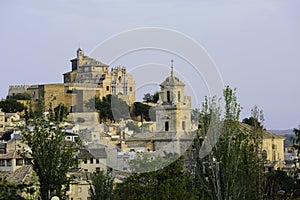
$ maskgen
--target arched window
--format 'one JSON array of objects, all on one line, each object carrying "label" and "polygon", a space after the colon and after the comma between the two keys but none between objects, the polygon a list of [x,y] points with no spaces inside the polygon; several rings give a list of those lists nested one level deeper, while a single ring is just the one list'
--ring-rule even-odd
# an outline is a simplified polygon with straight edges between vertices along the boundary
[{"label": "arched window", "polygon": [[262,156],[263,160],[267,160],[267,151],[265,150],[262,151]]}]

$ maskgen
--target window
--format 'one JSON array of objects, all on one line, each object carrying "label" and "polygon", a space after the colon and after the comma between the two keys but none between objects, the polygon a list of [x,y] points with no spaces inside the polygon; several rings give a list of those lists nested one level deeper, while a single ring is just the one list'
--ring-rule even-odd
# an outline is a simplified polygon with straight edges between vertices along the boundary
[{"label": "window", "polygon": [[267,151],[265,150],[263,150],[262,155],[263,160],[267,160]]},{"label": "window", "polygon": [[18,166],[22,166],[23,164],[23,159],[16,159],[16,165]]},{"label": "window", "polygon": [[90,163],[93,164],[93,158],[90,158]]},{"label": "window", "polygon": [[109,91],[109,86],[106,86],[106,91]]},{"label": "window", "polygon": [[277,145],[276,144],[272,144],[272,149],[276,150],[277,149]]},{"label": "window", "polygon": [[84,164],[87,164],[87,159],[84,159]]},{"label": "window", "polygon": [[98,168],[97,166],[96,171],[96,172],[100,172],[101,171],[99,166]]},{"label": "window", "polygon": [[99,164],[100,163],[98,158],[97,160],[96,158],[96,164]]},{"label": "window", "polygon": [[129,87],[129,91],[132,92],[133,88],[131,87]]},{"label": "window", "polygon": [[182,121],[182,129],[185,130],[186,130],[186,122],[184,121]]},{"label": "window", "polygon": [[180,91],[178,91],[178,102],[180,102],[181,94],[180,96]]},{"label": "window", "polygon": [[169,122],[167,120],[165,123],[165,131],[169,131]]},{"label": "window", "polygon": [[8,166],[12,166],[12,159],[9,159],[6,161],[7,165]]},{"label": "window", "polygon": [[1,158],[0,162],[0,166],[5,166],[5,160],[2,160]]},{"label": "window", "polygon": [[167,102],[170,102],[170,91],[167,91]]}]

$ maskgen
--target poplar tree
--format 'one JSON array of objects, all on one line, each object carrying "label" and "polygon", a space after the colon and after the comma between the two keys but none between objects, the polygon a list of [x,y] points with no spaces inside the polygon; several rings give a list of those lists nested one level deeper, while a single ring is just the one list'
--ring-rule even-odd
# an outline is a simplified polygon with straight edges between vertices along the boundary
[{"label": "poplar tree", "polygon": [[[36,115],[30,120],[27,123],[22,129],[23,142],[30,148],[28,149],[23,148],[23,149],[20,153],[32,166],[38,177],[39,183],[39,192],[42,200],[49,200],[53,196],[57,195],[61,199],[67,199],[66,193],[69,188],[69,184],[72,179],[67,174],[70,168],[76,165],[76,161],[75,156],[80,146],[80,142],[69,142],[65,141],[65,131],[61,124],[60,119],[55,120],[50,111],[50,115]],[[44,110],[44,107],[39,109]]]}]

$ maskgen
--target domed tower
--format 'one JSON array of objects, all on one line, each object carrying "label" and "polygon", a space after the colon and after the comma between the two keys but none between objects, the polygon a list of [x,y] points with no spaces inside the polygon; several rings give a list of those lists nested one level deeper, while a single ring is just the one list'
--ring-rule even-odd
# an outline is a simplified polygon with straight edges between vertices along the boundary
[{"label": "domed tower", "polygon": [[191,100],[190,96],[184,96],[184,92],[185,84],[180,81],[178,77],[174,76],[174,72],[173,61],[172,60],[171,69],[171,73],[169,77],[168,77],[160,84],[161,90],[159,94],[159,105],[155,108],[156,112],[156,131],[160,133],[164,133],[166,135],[175,136],[179,136],[191,130]]}]

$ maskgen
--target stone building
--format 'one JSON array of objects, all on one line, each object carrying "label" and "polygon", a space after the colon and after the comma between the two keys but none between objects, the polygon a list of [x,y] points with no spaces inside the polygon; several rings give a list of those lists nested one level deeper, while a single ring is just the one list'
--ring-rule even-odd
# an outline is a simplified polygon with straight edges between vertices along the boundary
[{"label": "stone building", "polygon": [[169,152],[173,152],[180,153],[185,151],[191,143],[193,138],[192,136],[191,113],[192,109],[191,104],[191,100],[190,96],[185,96],[184,90],[185,84],[179,80],[179,78],[174,75],[173,63],[172,63],[170,76],[168,77],[160,84],[161,90],[159,93],[159,100],[158,104],[155,108],[156,114],[156,136],[152,139],[153,143],[153,150],[159,150]]},{"label": "stone building", "polygon": [[46,110],[49,108],[50,104],[55,107],[62,103],[69,108],[71,112],[85,112],[89,110],[83,105],[90,99],[96,96],[101,98],[109,94],[116,95],[130,105],[135,101],[135,82],[131,74],[128,74],[125,67],[113,67],[109,72],[109,66],[95,59],[84,55],[83,51],[79,48],[77,51],[77,57],[71,60],[71,71],[63,74],[64,83],[16,86],[10,86],[9,89],[8,96],[12,96],[18,93],[22,93],[26,92],[30,94],[32,98],[32,106],[35,108],[38,104],[38,99],[43,97]]}]

